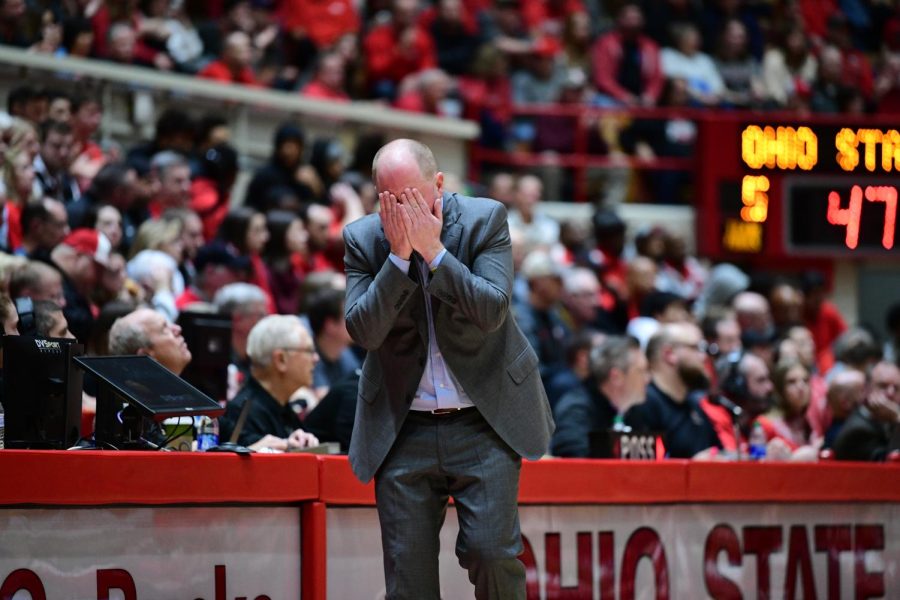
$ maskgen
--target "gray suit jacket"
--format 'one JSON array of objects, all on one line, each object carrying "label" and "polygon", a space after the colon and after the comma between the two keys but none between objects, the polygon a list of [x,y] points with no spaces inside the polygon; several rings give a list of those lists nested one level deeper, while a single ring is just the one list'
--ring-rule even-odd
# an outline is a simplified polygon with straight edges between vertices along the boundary
[{"label": "gray suit jacket", "polygon": [[[525,458],[536,459],[545,453],[554,427],[549,405],[538,373],[538,358],[509,312],[514,273],[506,209],[496,201],[445,193],[443,199],[443,230],[440,238],[447,251],[439,267],[424,285],[431,295],[438,347],[454,376],[489,424],[512,449]],[[428,332],[424,297],[415,263],[406,275],[388,260],[390,249],[377,215],[369,215],[347,226],[344,231],[347,291],[345,312],[348,330],[355,341],[369,352],[362,369],[349,457],[354,473],[363,483],[372,479],[391,448],[410,408],[426,363]],[[412,261],[423,260],[414,252]]]}]

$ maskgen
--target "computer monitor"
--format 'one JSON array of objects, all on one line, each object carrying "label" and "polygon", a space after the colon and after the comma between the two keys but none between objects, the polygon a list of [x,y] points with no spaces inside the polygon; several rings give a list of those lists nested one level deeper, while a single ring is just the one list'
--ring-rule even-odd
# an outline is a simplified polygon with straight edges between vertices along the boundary
[{"label": "computer monitor", "polygon": [[85,348],[73,339],[44,338],[28,336],[4,336],[2,342],[4,358],[3,365],[3,393],[2,402],[5,414],[5,448],[66,449],[76,444],[80,438],[82,403],[82,371],[73,367],[73,357],[81,355]]},{"label": "computer monitor", "polygon": [[105,356],[76,358],[74,363],[97,376],[99,382],[95,431],[95,440],[100,447],[139,449],[157,447],[162,439],[151,437],[159,432],[158,422],[170,417],[203,415],[218,416],[224,413],[224,409],[215,401],[153,359],[147,356]]},{"label": "computer monitor", "polygon": [[231,337],[232,329],[230,317],[213,313],[204,313],[187,311],[180,314],[178,322],[192,358],[181,377],[217,401],[224,401],[227,395],[228,367],[231,361]]}]

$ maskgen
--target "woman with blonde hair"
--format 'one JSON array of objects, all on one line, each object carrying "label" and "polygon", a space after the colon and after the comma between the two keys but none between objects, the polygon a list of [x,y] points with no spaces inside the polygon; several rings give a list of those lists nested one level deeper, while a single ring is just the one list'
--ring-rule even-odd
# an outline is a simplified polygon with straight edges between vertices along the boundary
[{"label": "woman with blonde hair", "polygon": [[778,435],[796,448],[814,443],[811,425],[807,417],[807,411],[809,407],[811,395],[810,388],[810,373],[804,365],[797,360],[787,360],[779,363],[774,370],[772,378],[775,390],[775,407],[768,416]]}]

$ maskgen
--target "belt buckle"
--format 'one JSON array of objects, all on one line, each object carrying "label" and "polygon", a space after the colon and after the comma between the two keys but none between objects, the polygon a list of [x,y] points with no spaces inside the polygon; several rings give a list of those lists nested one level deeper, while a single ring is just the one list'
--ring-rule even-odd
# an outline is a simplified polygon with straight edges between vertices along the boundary
[{"label": "belt buckle", "polygon": [[432,415],[439,416],[444,416],[453,414],[458,412],[462,409],[458,408],[441,408],[437,409],[430,411]]}]

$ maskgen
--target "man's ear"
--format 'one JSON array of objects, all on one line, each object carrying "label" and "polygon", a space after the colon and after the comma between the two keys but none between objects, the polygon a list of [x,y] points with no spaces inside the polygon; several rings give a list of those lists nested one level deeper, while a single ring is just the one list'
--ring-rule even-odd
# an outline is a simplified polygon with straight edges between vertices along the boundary
[{"label": "man's ear", "polygon": [[440,171],[435,174],[435,186],[439,195],[443,193],[444,178],[444,174]]}]

